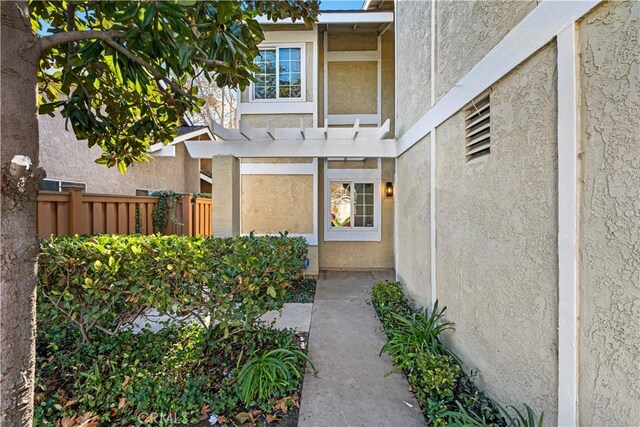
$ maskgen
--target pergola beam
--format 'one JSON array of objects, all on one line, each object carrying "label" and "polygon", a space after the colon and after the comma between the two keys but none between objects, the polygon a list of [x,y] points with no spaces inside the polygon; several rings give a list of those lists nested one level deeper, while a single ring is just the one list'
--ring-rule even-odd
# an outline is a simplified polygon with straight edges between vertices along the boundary
[{"label": "pergola beam", "polygon": [[[282,139],[274,140],[268,139],[248,141],[186,141],[185,145],[192,158],[210,158],[220,156],[230,156],[242,158],[263,157],[267,158],[282,157],[286,158],[297,157],[371,157],[396,158],[396,139],[383,139],[359,138],[354,140],[342,139],[330,139],[326,140],[318,139]],[[352,129],[343,129],[350,132]]]}]

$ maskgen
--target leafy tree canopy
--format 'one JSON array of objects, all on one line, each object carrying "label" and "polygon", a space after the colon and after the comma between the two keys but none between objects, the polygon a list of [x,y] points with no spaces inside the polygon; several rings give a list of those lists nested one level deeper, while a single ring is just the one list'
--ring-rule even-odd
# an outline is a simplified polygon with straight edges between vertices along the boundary
[{"label": "leafy tree canopy", "polygon": [[255,18],[261,14],[274,21],[289,17],[311,27],[318,14],[318,2],[297,0],[275,1],[197,1],[193,0],[153,1],[42,1],[30,0],[29,5],[32,30],[40,37],[41,57],[39,72],[39,112],[52,115],[58,109],[80,140],[87,140],[90,147],[97,144],[104,152],[96,161],[110,167],[117,166],[123,174],[129,164],[147,159],[147,150],[152,143],[172,141],[181,116],[198,110],[203,101],[199,99],[196,78],[214,79],[219,87],[231,86],[243,89],[248,85],[256,68],[252,62],[265,35]]}]

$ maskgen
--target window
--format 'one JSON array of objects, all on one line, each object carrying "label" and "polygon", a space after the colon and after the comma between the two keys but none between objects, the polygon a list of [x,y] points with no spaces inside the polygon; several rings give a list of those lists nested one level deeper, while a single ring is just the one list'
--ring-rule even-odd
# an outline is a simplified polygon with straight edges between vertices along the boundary
[{"label": "window", "polygon": [[374,184],[370,183],[330,181],[331,193],[331,200],[330,219],[332,228],[343,228],[374,227]]},{"label": "window", "polygon": [[325,162],[325,241],[380,241],[381,237],[380,229],[381,215],[380,168],[374,169],[330,169]]},{"label": "window", "polygon": [[40,183],[40,190],[45,191],[52,191],[59,192],[64,191],[63,187],[71,185],[74,186],[79,186],[83,187],[83,191],[86,192],[88,187],[83,183],[66,181],[49,179],[43,179]]},{"label": "window", "polygon": [[468,163],[473,161],[486,160],[490,153],[491,140],[490,125],[490,99],[488,94],[486,96],[474,101],[470,107],[466,110],[465,123],[465,142],[466,162]]},{"label": "window", "polygon": [[259,55],[255,58],[254,63],[259,67],[259,71],[255,75],[255,81],[253,85],[253,100],[259,100],[282,99],[301,99],[303,91],[302,76],[303,78],[302,47],[274,47],[259,50]]}]

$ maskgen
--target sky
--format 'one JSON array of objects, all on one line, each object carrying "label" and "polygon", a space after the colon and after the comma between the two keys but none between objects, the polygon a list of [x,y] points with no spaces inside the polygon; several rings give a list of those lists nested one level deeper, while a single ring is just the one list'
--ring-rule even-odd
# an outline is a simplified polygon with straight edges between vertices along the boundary
[{"label": "sky", "polygon": [[362,9],[364,1],[362,0],[321,0],[320,6],[320,10],[358,10]]}]

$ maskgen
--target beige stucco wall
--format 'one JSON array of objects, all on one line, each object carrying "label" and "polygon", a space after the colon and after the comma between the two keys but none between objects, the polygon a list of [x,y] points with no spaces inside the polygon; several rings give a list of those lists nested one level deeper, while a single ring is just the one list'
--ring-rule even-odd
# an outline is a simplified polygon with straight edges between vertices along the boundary
[{"label": "beige stucco wall", "polygon": [[395,37],[393,29],[389,28],[381,37],[381,74],[382,84],[381,123],[384,123],[388,118],[390,121],[390,131],[386,138],[393,138],[395,134],[395,65]]},{"label": "beige stucco wall", "polygon": [[580,263],[579,410],[580,423],[584,426],[630,426],[639,422],[640,412],[640,103],[639,88],[640,58],[640,2],[611,2],[599,6],[586,17],[579,26],[582,106],[582,162],[583,184],[581,203],[580,242]]},{"label": "beige stucco wall", "polygon": [[199,177],[199,163],[197,159],[191,159],[183,144],[176,144],[176,157],[152,157],[149,162],[131,165],[124,176],[115,168],[110,168],[95,163],[95,159],[99,158],[102,152],[98,146],[88,148],[86,141],[78,141],[72,131],[65,131],[64,120],[59,117],[39,116],[40,154],[40,163],[47,173],[47,178],[65,180],[86,183],[88,192],[94,193],[135,195],[135,189],[170,190],[181,192],[200,192]]},{"label": "beige stucco wall", "polygon": [[377,63],[368,61],[353,62],[341,61],[341,62],[328,62],[328,114],[375,114],[377,110]]},{"label": "beige stucco wall", "polygon": [[328,36],[328,51],[373,51],[377,50],[377,34],[373,31],[353,31],[351,26],[346,27],[331,27]]},{"label": "beige stucco wall", "polygon": [[396,164],[396,181],[395,185],[396,211],[398,218],[396,258],[396,272],[398,280],[402,283],[410,297],[420,306],[431,307],[431,270],[430,259],[431,255],[430,236],[430,134],[420,141],[398,158]]},{"label": "beige stucco wall", "polygon": [[282,127],[296,128],[300,126],[300,119],[303,119],[305,127],[313,127],[313,114],[244,114],[242,117],[243,122],[254,128],[266,128],[268,120],[273,128]]},{"label": "beige stucco wall", "polygon": [[438,100],[447,92],[513,28],[538,4],[535,0],[522,0],[518,1],[498,0],[489,1],[483,0],[474,1],[437,1],[437,70],[436,91]]},{"label": "beige stucco wall", "polygon": [[557,327],[558,321],[557,274],[557,167],[556,48],[552,45],[544,48],[494,86],[491,93],[491,123],[492,145],[489,161],[465,165],[464,112],[456,114],[437,129],[437,296],[442,306],[448,306],[447,318],[455,322],[455,331],[446,335],[446,342],[464,362],[465,370],[479,370],[477,381],[492,397],[506,404],[530,404],[538,413],[543,410],[549,423],[553,423],[557,415]]},{"label": "beige stucco wall", "polygon": [[259,234],[274,233],[287,231],[291,233],[313,233],[313,175],[242,175],[241,180],[241,191],[242,233],[248,233],[253,231]]},{"label": "beige stucco wall", "polygon": [[[319,266],[321,270],[328,269],[354,269],[358,270],[369,269],[389,269],[394,268],[393,222],[394,215],[393,208],[393,198],[380,195],[382,204],[381,242],[330,242],[324,241],[324,178],[322,161],[319,162],[318,193],[319,201],[318,206],[319,230]],[[382,159],[382,182],[393,181],[394,169],[394,159]]]},{"label": "beige stucco wall", "polygon": [[398,1],[396,5],[397,59],[397,70],[399,78],[397,80],[397,136],[401,136],[411,125],[427,111],[430,105],[430,74],[431,60],[430,56],[431,38],[430,24],[431,18],[431,1]]}]

